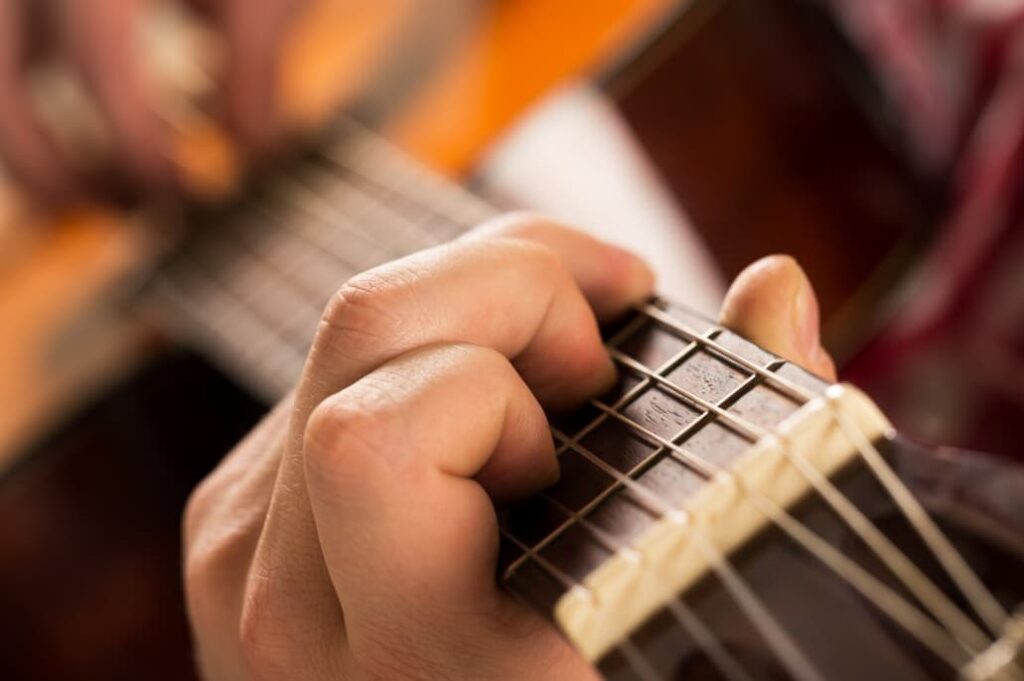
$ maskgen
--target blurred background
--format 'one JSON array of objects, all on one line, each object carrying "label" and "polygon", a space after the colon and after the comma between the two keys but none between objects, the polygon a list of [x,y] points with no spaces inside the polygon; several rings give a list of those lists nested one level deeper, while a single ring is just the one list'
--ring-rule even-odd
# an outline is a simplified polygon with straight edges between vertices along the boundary
[{"label": "blurred background", "polygon": [[284,0],[108,1],[92,3],[26,2],[0,9],[0,624],[0,677],[7,679],[194,679],[179,576],[179,514],[191,488],[294,380],[325,296],[355,271],[446,238],[502,208],[533,208],[573,222],[643,253],[655,264],[665,294],[712,315],[727,281],[753,259],[769,253],[792,252],[807,270],[821,297],[826,344],[839,361],[842,376],[868,390],[901,430],[916,439],[1024,459],[1024,0]]}]

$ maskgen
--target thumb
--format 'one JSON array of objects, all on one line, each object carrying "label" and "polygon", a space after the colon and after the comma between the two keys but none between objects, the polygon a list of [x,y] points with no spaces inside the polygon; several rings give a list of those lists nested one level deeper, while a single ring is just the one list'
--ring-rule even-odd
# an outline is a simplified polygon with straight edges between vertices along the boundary
[{"label": "thumb", "polygon": [[830,380],[836,380],[836,372],[833,360],[821,345],[819,323],[819,308],[816,296],[804,272],[791,256],[773,255],[761,259],[746,268],[735,280],[726,295],[720,315],[720,323],[777,354]]}]

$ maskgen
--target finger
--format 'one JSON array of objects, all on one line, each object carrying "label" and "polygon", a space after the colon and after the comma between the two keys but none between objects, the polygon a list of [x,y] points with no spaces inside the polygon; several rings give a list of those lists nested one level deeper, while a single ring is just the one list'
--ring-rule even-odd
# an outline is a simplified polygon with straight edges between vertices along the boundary
[{"label": "finger", "polygon": [[586,678],[586,664],[551,630],[497,588],[494,575],[498,539],[496,517],[488,493],[530,492],[553,481],[558,467],[542,407],[506,358],[496,351],[475,346],[443,345],[413,351],[383,366],[321,404],[312,415],[306,434],[306,473],[314,515],[330,575],[345,613],[349,649],[361,672],[372,678],[386,671],[436,678]]},{"label": "finger", "polygon": [[769,350],[830,380],[836,380],[835,364],[821,344],[819,324],[819,309],[816,296],[805,274],[792,257],[775,255],[764,258],[747,267],[736,279],[727,293],[720,316],[721,323]]},{"label": "finger", "polygon": [[0,0],[0,149],[5,166],[32,190],[51,201],[69,199],[74,192],[75,178],[51,137],[46,133],[32,107],[23,74],[28,46],[24,43],[28,28],[21,0]]},{"label": "finger", "polygon": [[241,657],[237,639],[246,578],[266,516],[283,448],[291,404],[290,395],[277,405],[192,493],[184,513],[183,544],[186,603],[194,630],[197,660],[205,678],[244,678],[245,660]]},{"label": "finger", "polygon": [[[420,346],[444,342],[465,342],[495,349],[514,360],[533,387],[549,400],[567,402],[608,385],[614,373],[601,346],[595,320],[562,260],[563,252],[520,239],[467,240],[416,255],[359,277],[343,289],[326,310],[301,379],[289,432],[289,442],[251,574],[269,577],[249,582],[259,587],[247,600],[242,626],[252,640],[270,639],[261,666],[287,672],[294,661],[276,659],[273,643],[283,638],[306,637],[340,626],[342,614],[333,596],[306,493],[302,446],[308,416],[320,402],[392,358]],[[617,248],[594,249],[610,278],[626,280],[616,268],[624,266]],[[338,646],[338,641],[320,640],[315,644],[324,649]],[[648,294],[639,286],[631,285],[638,298]],[[601,306],[605,301],[594,298],[589,303]],[[577,243],[567,238],[568,251]],[[288,580],[268,576],[288,574]]]},{"label": "finger", "polygon": [[157,93],[151,90],[140,67],[139,35],[143,0],[96,0],[86,3],[70,0],[64,3],[63,22],[70,50],[115,132],[116,151],[122,166],[132,173],[133,177],[154,188],[167,187],[173,183],[173,172],[169,155],[169,132],[156,106]]},{"label": "finger", "polygon": [[[615,374],[602,345],[593,312],[574,281],[559,252],[523,239],[496,238],[459,242],[426,251],[360,275],[346,284],[329,304],[310,353],[305,375],[339,389],[389,358],[421,345],[444,341],[461,341],[490,347],[515,360],[517,366],[548,406],[564,406],[578,401],[608,385]],[[300,406],[305,406],[306,393],[300,388]]]},{"label": "finger", "polygon": [[279,51],[283,38],[290,27],[296,12],[306,0],[268,0],[256,3],[246,0],[229,0],[220,8],[219,16],[228,45],[228,72],[224,85],[225,100],[229,124],[244,143],[258,153],[269,151],[280,133],[278,90]]},{"label": "finger", "polygon": [[649,296],[654,286],[654,274],[645,262],[631,253],[605,243],[581,232],[542,217],[526,213],[512,213],[491,221],[480,228],[471,231],[463,238],[472,239],[506,236],[526,239],[546,245],[560,254],[564,263],[591,306],[600,322],[610,321],[623,312],[629,305]]}]

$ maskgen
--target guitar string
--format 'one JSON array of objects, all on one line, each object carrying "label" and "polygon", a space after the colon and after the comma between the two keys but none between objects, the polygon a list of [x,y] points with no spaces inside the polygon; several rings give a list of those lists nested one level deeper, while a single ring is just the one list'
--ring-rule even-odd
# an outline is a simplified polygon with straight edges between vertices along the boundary
[{"label": "guitar string", "polygon": [[[735,658],[691,609],[687,606],[680,595],[668,603],[668,610],[677,624],[697,645],[728,681],[753,681]],[[594,536],[608,553],[613,554],[618,553],[635,561],[642,561],[642,555],[631,546],[628,542],[590,521],[588,517],[566,506],[556,499],[548,497],[549,501],[563,513],[574,517],[579,526]]]},{"label": "guitar string", "polygon": [[[846,521],[876,553],[885,554],[886,562],[923,603],[948,627],[973,646],[984,645],[986,637],[899,551],[829,483],[811,474],[811,481]],[[928,543],[988,625],[996,631],[1000,631],[1005,614],[993,599],[984,599],[985,589],[947,541],[942,545],[944,538],[910,496],[902,494],[897,503]],[[365,148],[370,147],[379,157],[377,162],[356,163],[357,157],[348,146],[343,154],[331,147],[325,155],[340,168],[354,168],[366,176],[365,169],[377,169],[378,181],[381,176],[396,177],[396,165],[407,175],[412,173],[418,176],[413,186],[431,183],[438,185],[429,189],[440,195],[450,195],[434,176],[412,162],[367,130],[361,129],[356,139]],[[459,191],[460,199],[468,203],[473,201],[471,193]],[[798,465],[805,475],[814,468],[799,460]],[[885,486],[895,498],[899,493],[889,480]],[[481,215],[490,212],[483,202],[478,202]],[[389,164],[379,162],[379,158],[389,159]],[[378,186],[385,187],[386,183],[378,182]],[[873,468],[878,475],[878,467],[874,464]],[[796,395],[802,393],[797,385]],[[785,447],[788,456],[791,448]]]},{"label": "guitar string", "polygon": [[666,377],[652,372],[644,365],[614,348],[610,348],[610,354],[618,363],[656,383],[661,388],[707,413],[713,413],[718,421],[731,427],[753,444],[767,437],[777,438],[781,444],[780,449],[816,491],[882,562],[950,632],[967,644],[972,652],[983,650],[992,640],[965,614],[890,540],[824,475],[774,430],[767,429],[678,386]]},{"label": "guitar string", "polygon": [[[669,450],[668,454],[682,464],[703,474],[708,480],[715,478],[727,481],[751,503],[759,513],[772,522],[809,553],[823,563],[939,657],[955,667],[963,661],[962,656],[956,654],[957,646],[955,640],[902,597],[805,526],[776,504],[762,495],[744,488],[730,472],[698,457],[676,444],[659,436],[595,400],[594,404],[625,425]],[[621,481],[633,491],[647,489],[634,480]],[[574,449],[592,460],[597,457],[578,444]],[[664,516],[679,509],[668,504],[659,515]]]},{"label": "guitar string", "polygon": [[[795,645],[790,641],[782,629],[767,613],[763,607],[756,607],[751,616],[769,639],[782,640],[786,643],[783,648],[795,650]],[[800,668],[809,668],[809,664],[799,654],[795,662],[790,659],[794,657],[794,653],[780,653],[781,657],[786,665],[800,678],[813,679],[818,677],[814,674],[802,673]],[[568,588],[572,582],[557,567],[539,556],[535,556],[537,563],[544,569],[554,575]],[[739,594],[738,598],[748,610],[751,604],[758,605],[756,599],[751,592]],[[723,566],[722,559],[716,555],[712,557],[716,566]],[[241,302],[248,307],[248,302],[242,298]]]},{"label": "guitar string", "polygon": [[[936,616],[961,637],[976,646],[982,644],[986,638],[912,563],[872,524],[828,482],[817,479],[812,475],[811,482],[848,523],[876,553],[883,554],[898,576]],[[392,148],[367,130],[361,130],[358,139],[377,146],[379,151],[397,163],[408,162],[407,157]],[[974,575],[962,560],[958,566],[961,570],[959,584],[967,583],[982,593],[986,590],[975,577],[975,584],[970,584],[969,577]],[[437,179],[416,164],[406,163],[406,167],[433,181]],[[790,388],[773,373],[764,377],[785,389]],[[910,519],[916,528],[927,527],[927,515],[923,524],[920,517]],[[792,393],[807,400],[809,395],[794,384]],[[944,565],[954,564],[959,556],[953,550],[954,559],[950,560],[947,552]],[[936,547],[935,533],[941,536],[936,527],[928,546]],[[799,461],[801,470],[807,471],[806,461]],[[364,163],[362,167],[380,167],[380,164]],[[784,451],[792,457],[791,447],[783,446]],[[763,374],[759,367],[749,367],[759,374]],[[335,161],[339,161],[339,155],[335,152],[332,157]],[[719,351],[726,350],[725,355],[731,354],[725,348],[717,347]],[[395,168],[390,168],[386,175],[391,176]],[[976,599],[971,601],[977,609],[979,603]],[[341,155],[342,162],[351,156]],[[845,503],[834,503],[841,498]],[[710,342],[709,347],[717,345]]]},{"label": "guitar string", "polygon": [[636,647],[636,646],[628,637],[617,645],[627,663],[635,674],[638,676],[640,681],[665,681],[651,661],[648,660],[648,656]]},{"label": "guitar string", "polygon": [[[860,590],[874,596],[875,600],[891,601],[893,597],[905,605],[886,606],[889,610],[896,609],[895,619],[920,632],[922,626],[930,630],[929,621],[912,614],[906,601],[890,590],[881,590],[875,580],[865,585],[865,574],[859,574],[852,578],[859,580]],[[588,459],[591,463],[616,479],[616,485],[622,485],[618,471],[605,462],[601,458],[579,445],[579,441],[595,428],[601,419],[595,419],[572,437],[560,436],[568,441],[565,446],[571,447]],[[629,391],[612,406],[596,403],[603,417],[611,415],[625,420],[628,426],[643,428],[621,415],[621,408],[653,382],[653,375],[645,369],[642,375],[642,382]],[[723,404],[731,404],[750,391],[761,379],[753,373],[744,383],[738,386],[721,400]],[[682,365],[683,361],[694,353],[692,342],[656,371],[660,374],[667,373]],[[936,631],[918,634],[931,642],[930,647],[947,646],[950,640],[941,638]],[[535,548],[539,551],[572,523],[566,522],[539,542]],[[850,567],[834,557],[824,561],[844,576],[851,573]],[[640,469],[658,457],[668,443],[663,441],[654,452],[633,469]],[[672,438],[673,443],[683,439],[700,417]],[[715,328],[701,337],[715,338],[722,330]],[[514,563],[506,569],[506,575],[516,569]],[[709,471],[705,469],[704,474],[709,477],[720,471]],[[692,461],[683,461],[688,468],[694,468]],[[756,426],[746,422],[746,427],[752,431]],[[712,411],[704,411],[701,417],[707,417]],[[610,351],[619,352],[615,347],[609,347]],[[631,477],[631,473],[627,473],[626,478]],[[701,459],[690,454],[691,458]]]},{"label": "guitar string", "polygon": [[[546,566],[544,567],[548,567],[550,566]],[[565,581],[564,578],[563,581]]]},{"label": "guitar string", "polygon": [[[835,420],[896,504],[905,518],[912,526],[965,598],[994,635],[1000,635],[1007,617],[1006,612],[930,516],[894,473],[874,446],[835,408],[836,402],[829,398]],[[813,398],[813,393],[775,373],[765,372],[763,368],[713,341],[705,341],[705,346],[759,374],[779,387],[798,393],[805,400]],[[692,339],[699,337],[681,325],[654,305],[646,304],[641,308],[662,324]]]}]

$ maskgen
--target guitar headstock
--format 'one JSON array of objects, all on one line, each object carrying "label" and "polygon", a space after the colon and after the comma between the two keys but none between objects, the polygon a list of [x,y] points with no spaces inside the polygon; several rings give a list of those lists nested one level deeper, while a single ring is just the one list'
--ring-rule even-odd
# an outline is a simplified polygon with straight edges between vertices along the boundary
[{"label": "guitar headstock", "polygon": [[[552,418],[563,474],[561,482],[540,496],[504,514],[499,577],[506,588],[549,615],[576,647],[610,678],[938,678],[977,673],[977,678],[1002,678],[980,668],[1013,669],[1013,619],[1007,613],[1024,595],[1011,576],[1023,567],[1024,472],[989,458],[953,458],[904,442],[868,398],[850,386],[834,386],[682,308],[655,300],[607,331],[607,345],[621,372],[618,386],[577,413]],[[958,484],[968,471],[971,485]]]}]

